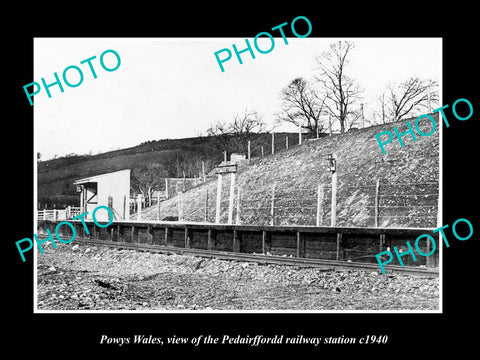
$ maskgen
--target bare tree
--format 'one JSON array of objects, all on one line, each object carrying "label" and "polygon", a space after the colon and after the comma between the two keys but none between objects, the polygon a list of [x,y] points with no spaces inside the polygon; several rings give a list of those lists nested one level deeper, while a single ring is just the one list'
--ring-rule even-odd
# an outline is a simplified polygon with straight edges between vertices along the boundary
[{"label": "bare tree", "polygon": [[141,193],[146,200],[146,204],[151,205],[151,201],[154,191],[160,189],[160,184],[162,179],[166,177],[167,173],[163,166],[159,164],[151,164],[146,167],[134,168],[131,174],[131,186],[132,190],[136,193]]},{"label": "bare tree", "polygon": [[330,45],[330,51],[325,52],[315,59],[318,66],[319,74],[315,77],[321,85],[326,97],[325,106],[330,116],[339,122],[341,133],[345,132],[346,125],[348,117],[355,116],[355,112],[350,110],[351,105],[355,103],[359,96],[361,91],[359,86],[354,79],[346,75],[346,67],[348,63],[348,56],[355,45],[353,42],[345,41],[340,41]]},{"label": "bare tree", "polygon": [[321,122],[321,116],[324,112],[325,95],[321,100],[317,95],[315,91],[304,78],[300,77],[293,80],[281,91],[280,96],[282,103],[282,107],[281,112],[276,114],[276,122],[287,122],[308,130],[314,134],[323,132],[326,128]]},{"label": "bare tree", "polygon": [[243,114],[235,114],[232,122],[224,122],[220,121],[214,124],[206,131],[209,136],[215,136],[217,141],[217,148],[222,151],[227,151],[228,153],[237,152],[245,153],[247,149],[248,140],[252,140],[253,134],[262,132],[265,128],[265,124],[262,117],[255,111],[251,111],[246,108]]},{"label": "bare tree", "polygon": [[431,80],[421,79],[417,77],[411,77],[398,85],[394,84],[389,84],[388,87],[389,103],[390,107],[389,111],[392,121],[398,121],[413,113],[421,111],[428,112],[432,110],[429,107],[431,103],[437,103],[439,99],[438,92],[438,82]]},{"label": "bare tree", "polygon": [[351,129],[359,127],[360,123],[363,119],[363,115],[360,109],[354,109],[356,110],[351,110],[347,119],[345,122],[345,128],[348,132]]}]

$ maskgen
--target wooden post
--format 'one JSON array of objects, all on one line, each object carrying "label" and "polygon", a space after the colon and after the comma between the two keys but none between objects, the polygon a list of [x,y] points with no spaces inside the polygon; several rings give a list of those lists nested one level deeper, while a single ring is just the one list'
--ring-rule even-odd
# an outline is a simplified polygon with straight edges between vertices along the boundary
[{"label": "wooden post", "polygon": [[215,223],[219,224],[220,222],[220,212],[221,202],[222,182],[222,174],[218,174],[217,181],[217,191],[216,202],[216,206]]},{"label": "wooden post", "polygon": [[337,237],[336,250],[336,260],[339,260],[340,254],[340,247],[342,239],[342,233],[337,233]]},{"label": "wooden post", "polygon": [[168,246],[169,232],[169,228],[167,227],[165,227],[165,231],[164,244],[166,246]]},{"label": "wooden post", "polygon": [[273,155],[275,151],[274,140],[275,134],[273,130],[272,132],[272,142],[271,146],[272,150],[271,152]]},{"label": "wooden post", "polygon": [[271,209],[270,213],[271,217],[271,225],[274,226],[275,224],[275,183],[272,187],[272,192],[271,205]]},{"label": "wooden post", "polygon": [[202,170],[203,182],[207,181],[206,180],[205,171],[205,165],[203,160],[202,162]]},{"label": "wooden post", "polygon": [[252,141],[248,140],[248,162],[252,161],[251,160],[251,142]]},{"label": "wooden post", "polygon": [[378,227],[379,213],[379,188],[380,184],[378,179],[376,180],[375,195],[375,209],[374,226],[377,227]]},{"label": "wooden post", "polygon": [[266,251],[267,233],[266,231],[262,231],[262,254],[266,254],[267,250]]},{"label": "wooden post", "polygon": [[262,158],[264,155],[264,148],[265,147],[261,146],[261,154]]},{"label": "wooden post", "polygon": [[[85,208],[84,199],[86,190],[85,189],[83,185],[79,185],[81,186],[80,201],[81,213],[85,212]],[[45,210],[46,208],[46,203],[45,205]]]},{"label": "wooden post", "polygon": [[227,160],[227,151],[224,151],[224,160],[226,166]]},{"label": "wooden post", "polygon": [[214,242],[213,233],[212,229],[208,229],[207,247],[207,250],[211,250],[214,246]]},{"label": "wooden post", "polygon": [[234,230],[233,233],[233,240],[232,251],[235,252],[240,252],[240,238],[237,230]]},{"label": "wooden post", "polygon": [[186,233],[184,233],[185,239],[185,248],[191,248],[189,232],[188,228],[185,228],[184,232]]},{"label": "wooden post", "polygon": [[385,234],[380,234],[379,248],[379,252],[382,252],[383,250],[383,245],[385,242]]},{"label": "wooden post", "polygon": [[317,198],[317,206],[316,223],[316,227],[321,226],[323,217],[323,211],[324,191],[324,187],[323,183],[318,185]]},{"label": "wooden post", "polygon": [[168,181],[168,178],[165,178],[165,194],[167,200],[169,197]]},{"label": "wooden post", "polygon": [[289,146],[288,141],[288,136],[286,136],[285,140],[286,138],[286,148],[287,150]]},{"label": "wooden post", "polygon": [[206,191],[205,201],[204,216],[204,221],[207,222],[208,220],[208,188]]},{"label": "wooden post", "polygon": [[178,215],[178,219],[179,221],[183,221],[184,214],[183,211],[183,191],[182,193],[181,191],[177,193],[177,199]]},{"label": "wooden post", "polygon": [[298,144],[301,145],[302,143],[302,137],[301,130],[301,126],[299,123],[298,128],[298,135],[299,139]]},{"label": "wooden post", "polygon": [[183,171],[182,189],[182,192],[185,192],[186,190],[186,180],[185,171]]},{"label": "wooden post", "polygon": [[305,235],[301,234],[298,230],[297,232],[297,240],[296,257],[299,258],[305,258],[306,256],[306,240]]},{"label": "wooden post", "polygon": [[160,219],[160,196],[158,196],[157,201],[157,221],[161,220]]},{"label": "wooden post", "polygon": [[137,220],[141,220],[142,204],[142,194],[138,194],[137,197]]},{"label": "wooden post", "polygon": [[317,122],[316,131],[316,139],[319,139],[319,133],[318,124]]},{"label": "wooden post", "polygon": [[[332,192],[331,197],[332,195],[331,204],[331,226],[336,226],[336,222],[337,202],[337,172],[339,171],[336,171],[332,173]],[[334,157],[335,159],[335,155],[331,155]]]},{"label": "wooden post", "polygon": [[229,200],[228,219],[228,224],[232,224],[233,218],[233,212],[234,194],[234,190],[236,175],[235,173],[231,173],[230,189]]},{"label": "wooden post", "polygon": [[236,215],[236,219],[235,223],[238,225],[242,224],[241,223],[241,219],[240,215],[241,209],[241,189],[242,188],[238,187],[237,192],[237,200]]}]

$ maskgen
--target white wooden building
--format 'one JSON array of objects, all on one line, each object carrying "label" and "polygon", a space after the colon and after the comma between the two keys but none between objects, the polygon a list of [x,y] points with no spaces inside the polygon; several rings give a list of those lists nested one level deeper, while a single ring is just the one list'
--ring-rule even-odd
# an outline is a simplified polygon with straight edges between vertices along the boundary
[{"label": "white wooden building", "polygon": [[[114,215],[114,220],[129,220],[130,178],[130,169],[102,174],[81,179],[75,181],[73,185],[77,185],[77,190],[80,194],[80,205],[82,212],[89,212],[85,219],[92,219],[92,214],[96,207],[103,205],[109,207],[112,211]],[[98,221],[109,221],[108,212],[101,209],[94,215]]]}]

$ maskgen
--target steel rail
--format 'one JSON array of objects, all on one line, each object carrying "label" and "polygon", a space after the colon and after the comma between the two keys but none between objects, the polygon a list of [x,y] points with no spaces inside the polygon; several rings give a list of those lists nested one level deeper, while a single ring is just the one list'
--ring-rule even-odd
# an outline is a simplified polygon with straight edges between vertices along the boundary
[{"label": "steel rail", "polygon": [[[193,255],[194,256],[215,258],[225,260],[252,262],[267,264],[287,265],[301,267],[316,267],[323,271],[354,270],[359,269],[380,272],[379,265],[373,263],[351,262],[335,260],[289,257],[283,256],[233,252],[187,248],[139,243],[132,243],[102,240],[80,238],[76,240],[81,243],[112,247],[122,249],[128,249],[140,251],[145,251],[157,253],[169,253]],[[386,274],[403,274],[427,277],[438,277],[439,273],[438,269],[419,267],[391,265],[384,266]]]}]

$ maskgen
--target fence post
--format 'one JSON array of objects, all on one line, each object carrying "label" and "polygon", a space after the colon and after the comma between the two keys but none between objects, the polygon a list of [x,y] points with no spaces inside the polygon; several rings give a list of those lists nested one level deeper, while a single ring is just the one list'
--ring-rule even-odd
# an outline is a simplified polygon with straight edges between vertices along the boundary
[{"label": "fence post", "polygon": [[380,184],[378,179],[376,180],[375,195],[375,211],[374,226],[377,227],[378,227],[378,223],[379,207],[379,188]]},{"label": "fence post", "polygon": [[286,148],[287,150],[289,145],[288,140],[288,136],[286,136],[285,140],[286,138]]},{"label": "fence post", "polygon": [[323,211],[324,191],[324,185],[319,183],[318,187],[317,198],[317,206],[316,223],[316,227],[321,226],[322,222],[323,215]]},{"label": "fence post", "polygon": [[236,219],[235,223],[238,225],[242,224],[241,223],[240,213],[241,205],[240,207],[241,201],[241,189],[242,188],[238,187],[237,192],[237,202],[236,215]]},{"label": "fence post", "polygon": [[261,154],[262,158],[264,155],[264,148],[265,147],[261,146]]},{"label": "fence post", "polygon": [[206,189],[206,193],[204,209],[204,221],[207,222],[208,222],[208,189]]},{"label": "fence post", "polygon": [[248,140],[248,160],[249,164],[251,160],[251,142],[252,141]]},{"label": "fence post", "polygon": [[301,130],[301,126],[299,123],[298,127],[299,137],[299,145],[303,144],[302,143],[302,135]]},{"label": "fence post", "polygon": [[165,178],[165,194],[167,200],[169,198],[168,183],[168,178]]},{"label": "fence post", "polygon": [[271,225],[274,226],[275,224],[275,184],[273,184],[272,189],[271,205],[271,209],[270,213],[271,217]]},{"label": "fence post", "polygon": [[186,180],[185,171],[183,171],[183,175],[182,188],[182,192],[185,192],[186,190]]},{"label": "fence post", "polygon": [[161,220],[160,219],[160,196],[158,196],[157,201],[157,221]]},{"label": "fence post", "polygon": [[[183,210],[183,192],[179,191],[177,191],[177,199],[178,215],[178,219],[179,221],[183,221],[183,215],[184,217]],[[178,183],[176,184],[178,185]],[[178,188],[178,186],[176,187]]]},{"label": "fence post", "polygon": [[202,161],[202,170],[203,182],[207,181],[206,180],[205,171],[205,163],[206,162]]},{"label": "fence post", "polygon": [[271,153],[274,154],[275,150],[274,141],[275,134],[273,130],[272,132],[272,143],[271,145],[272,149]]},{"label": "fence post", "polygon": [[233,218],[233,210],[234,194],[234,190],[236,174],[235,173],[231,173],[230,192],[229,197],[229,201],[228,220],[228,224],[232,224]]},{"label": "fence post", "polygon": [[138,194],[137,197],[137,220],[141,220],[142,204],[142,194]]},{"label": "fence post", "polygon": [[217,181],[217,191],[216,202],[216,206],[215,223],[219,224],[220,222],[220,212],[221,202],[222,182],[222,174],[218,174]]},{"label": "fence post", "polygon": [[[334,171],[332,174],[332,192],[331,197],[332,195],[331,204],[331,226],[336,226],[336,222],[337,202],[337,172],[339,171]],[[335,160],[335,155],[332,155]]]}]

